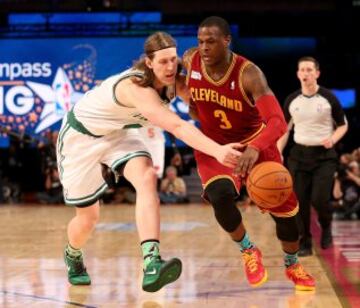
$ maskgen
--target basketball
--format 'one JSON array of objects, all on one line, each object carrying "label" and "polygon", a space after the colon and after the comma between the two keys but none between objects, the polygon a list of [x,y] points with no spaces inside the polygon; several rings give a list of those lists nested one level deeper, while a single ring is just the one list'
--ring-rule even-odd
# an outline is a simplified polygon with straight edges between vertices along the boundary
[{"label": "basketball", "polygon": [[282,164],[271,161],[263,162],[257,165],[252,169],[247,178],[246,185],[249,196],[256,204],[262,208],[271,208],[279,206],[289,198],[293,188],[293,184],[291,176],[289,172]]}]

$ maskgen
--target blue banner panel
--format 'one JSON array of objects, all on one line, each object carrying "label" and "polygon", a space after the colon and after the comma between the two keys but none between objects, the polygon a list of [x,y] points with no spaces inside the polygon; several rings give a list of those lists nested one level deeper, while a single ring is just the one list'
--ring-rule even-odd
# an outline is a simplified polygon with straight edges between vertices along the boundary
[{"label": "blue banner panel", "polygon": [[45,13],[12,13],[8,14],[8,25],[31,24],[69,24],[100,23],[161,23],[161,12],[129,12],[125,13],[115,12],[77,12],[79,13],[72,12],[64,13],[49,12]]},{"label": "blue banner panel", "polygon": [[255,38],[240,38],[236,41],[238,50],[245,55],[251,55],[251,57],[264,58],[268,57],[268,58],[276,56],[276,57],[290,55],[297,55],[310,54],[314,52],[316,48],[317,40],[313,37],[305,37],[301,38],[293,37],[259,37]]},{"label": "blue banner panel", "polygon": [[[144,37],[134,38],[75,38],[39,39],[8,39],[0,40],[1,57],[0,62],[0,121],[1,135],[5,136],[4,130],[29,135],[35,138],[45,137],[47,131],[59,129],[61,121],[64,115],[86,91],[95,86],[98,82],[131,66],[133,62],[141,55],[143,49]],[[177,37],[179,56],[183,53],[185,49],[196,45],[196,38],[182,37]],[[187,106],[177,99],[171,108],[187,119]],[[8,143],[0,141],[0,146]]]},{"label": "blue banner panel", "polygon": [[334,94],[338,99],[340,101],[341,105],[344,109],[353,108],[356,106],[356,90],[354,89],[332,89],[332,91]]}]

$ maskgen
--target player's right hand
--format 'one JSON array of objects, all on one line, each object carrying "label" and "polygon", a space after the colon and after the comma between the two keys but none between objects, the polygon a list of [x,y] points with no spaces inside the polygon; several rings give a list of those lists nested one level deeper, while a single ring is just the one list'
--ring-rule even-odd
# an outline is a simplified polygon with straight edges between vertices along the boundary
[{"label": "player's right hand", "polygon": [[214,153],[215,158],[222,164],[227,167],[231,168],[235,168],[237,165],[238,161],[242,154],[240,150],[242,150],[245,146],[240,143],[229,143],[231,144],[222,145],[219,147],[219,151],[216,153]]},{"label": "player's right hand", "polygon": [[257,148],[253,147],[250,145],[251,146],[247,146],[241,157],[238,161],[238,163],[234,171],[236,175],[238,173],[241,177],[245,178],[252,168],[259,157],[259,151]]}]

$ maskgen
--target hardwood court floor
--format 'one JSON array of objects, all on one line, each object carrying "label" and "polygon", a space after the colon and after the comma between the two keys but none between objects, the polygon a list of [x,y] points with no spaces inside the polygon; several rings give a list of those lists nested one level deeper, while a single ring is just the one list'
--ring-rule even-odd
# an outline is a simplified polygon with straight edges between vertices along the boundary
[{"label": "hardwood court floor", "polygon": [[140,307],[144,308],[193,307],[272,307],[283,307],[296,308],[305,307],[330,308],[343,307],[318,257],[313,256],[302,259],[303,264],[317,279],[316,293],[296,294],[292,284],[285,278],[280,244],[275,239],[274,224],[268,215],[263,215],[254,207],[242,210],[245,222],[251,237],[262,250],[269,275],[269,282],[258,288],[249,287],[244,277],[241,258],[237,248],[216,224],[210,206],[194,204],[182,206],[161,206],[162,224],[161,250],[163,258],[177,256],[183,261],[183,272],[179,280],[156,293],[146,293],[141,290],[141,254],[134,223],[134,207],[126,205],[103,205],[101,211],[101,218],[95,233],[88,243],[85,250],[86,265],[93,281],[91,286],[75,287],[68,284],[62,256],[63,248],[66,242],[66,226],[75,211],[71,208],[63,206],[24,205],[20,206],[7,205],[0,208],[0,307]]}]

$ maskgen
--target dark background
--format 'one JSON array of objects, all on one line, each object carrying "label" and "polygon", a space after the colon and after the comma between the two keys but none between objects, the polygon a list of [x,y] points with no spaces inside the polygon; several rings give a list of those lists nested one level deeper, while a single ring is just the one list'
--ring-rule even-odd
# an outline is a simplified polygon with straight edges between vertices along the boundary
[{"label": "dark background", "polygon": [[[297,52],[293,52],[286,54],[246,54],[244,55],[256,63],[264,72],[272,89],[282,103],[288,94],[298,89],[299,83],[296,77],[297,61],[300,56],[308,55],[316,57],[320,63],[321,75],[319,83],[328,88],[356,88],[358,101],[360,90],[360,0],[322,0],[314,1],[246,0],[242,1],[232,0],[227,1],[195,0],[167,1],[159,0],[141,1],[121,0],[64,1],[56,0],[51,1],[39,0],[0,0],[0,37],[31,35],[35,37],[40,34],[50,36],[69,36],[68,30],[64,30],[47,27],[38,29],[30,28],[17,28],[8,24],[7,17],[9,13],[18,12],[87,12],[108,11],[131,13],[135,11],[159,11],[162,15],[162,26],[166,29],[173,26],[189,25],[195,26],[186,30],[188,35],[197,35],[192,30],[206,17],[213,15],[219,15],[228,20],[230,24],[237,26],[238,33],[234,33],[233,50],[242,54],[241,38],[313,38],[315,42],[315,49],[309,54],[301,54]],[[347,109],[346,112],[349,123],[349,131],[338,146],[341,152],[348,152],[360,145],[360,105],[357,101],[355,108]],[[129,35],[125,28],[120,28],[107,35],[117,36]],[[77,35],[81,36],[81,31],[76,31]],[[153,25],[148,25],[149,32]],[[131,24],[126,25],[131,29]]]}]

